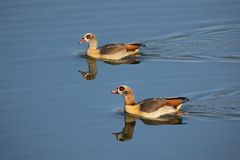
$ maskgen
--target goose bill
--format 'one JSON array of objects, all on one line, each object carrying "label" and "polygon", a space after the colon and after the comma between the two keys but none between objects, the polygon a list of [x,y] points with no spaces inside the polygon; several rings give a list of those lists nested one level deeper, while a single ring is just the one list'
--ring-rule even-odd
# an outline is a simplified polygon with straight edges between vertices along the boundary
[{"label": "goose bill", "polygon": [[82,39],[78,42],[81,44],[87,41],[84,40],[86,39]]},{"label": "goose bill", "polygon": [[119,94],[117,90],[114,90],[110,93],[115,94]]}]

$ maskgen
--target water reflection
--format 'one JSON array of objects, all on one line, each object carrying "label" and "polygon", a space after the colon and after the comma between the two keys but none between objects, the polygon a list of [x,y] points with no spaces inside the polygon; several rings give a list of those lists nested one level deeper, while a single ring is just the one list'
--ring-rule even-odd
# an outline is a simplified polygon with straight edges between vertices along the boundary
[{"label": "water reflection", "polygon": [[79,71],[84,79],[87,80],[92,80],[96,79],[97,71],[97,64],[95,59],[89,58],[88,60],[87,58],[88,70],[87,72],[80,70]]},{"label": "water reflection", "polygon": [[122,131],[113,133],[111,134],[115,135],[116,139],[119,141],[127,141],[133,138],[134,133],[135,129],[136,122],[139,118],[144,124],[149,125],[172,125],[183,124],[182,121],[182,117],[178,115],[165,115],[156,119],[145,119],[136,117],[132,115],[130,115],[126,113],[124,116],[124,129],[123,127]]},{"label": "water reflection", "polygon": [[[92,80],[96,79],[97,73],[98,72],[97,67],[97,60],[93,58],[89,57],[86,58],[88,59],[85,58],[87,62],[88,66],[88,71],[83,71],[80,69],[79,71],[81,74],[84,80]],[[118,60],[106,60],[102,61],[104,62],[111,65],[129,64],[137,64],[141,62],[139,58],[140,57],[130,57],[126,58]]]}]

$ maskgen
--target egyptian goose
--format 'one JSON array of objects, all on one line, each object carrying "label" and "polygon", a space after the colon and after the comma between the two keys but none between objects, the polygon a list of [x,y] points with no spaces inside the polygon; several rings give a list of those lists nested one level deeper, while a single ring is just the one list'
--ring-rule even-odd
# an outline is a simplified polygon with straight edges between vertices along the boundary
[{"label": "egyptian goose", "polygon": [[121,95],[124,99],[124,106],[125,112],[138,116],[145,118],[149,118],[152,119],[157,118],[163,115],[170,114],[175,114],[180,109],[181,105],[189,100],[187,97],[183,97],[163,98],[150,98],[140,101],[137,103],[135,103],[135,100],[133,91],[130,87],[123,85],[120,86],[116,88],[118,89],[112,91],[112,94],[117,94]]},{"label": "egyptian goose", "polygon": [[87,55],[93,58],[99,59],[114,60],[119,60],[123,58],[127,57],[131,55],[136,55],[138,52],[141,46],[143,46],[143,44],[139,43],[121,44],[108,44],[101,47],[97,48],[98,41],[96,35],[95,35],[92,33],[88,33],[84,35],[84,36],[80,41],[79,43],[82,44],[82,43],[87,42],[89,43],[89,46],[87,50]]}]

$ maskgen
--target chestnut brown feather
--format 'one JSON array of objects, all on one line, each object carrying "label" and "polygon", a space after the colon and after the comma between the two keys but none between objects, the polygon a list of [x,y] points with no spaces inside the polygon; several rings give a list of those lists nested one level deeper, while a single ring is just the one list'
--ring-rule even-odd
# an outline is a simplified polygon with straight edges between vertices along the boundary
[{"label": "chestnut brown feather", "polygon": [[126,44],[126,47],[127,51],[134,51],[138,49],[143,45],[139,43],[134,43],[136,44]]}]

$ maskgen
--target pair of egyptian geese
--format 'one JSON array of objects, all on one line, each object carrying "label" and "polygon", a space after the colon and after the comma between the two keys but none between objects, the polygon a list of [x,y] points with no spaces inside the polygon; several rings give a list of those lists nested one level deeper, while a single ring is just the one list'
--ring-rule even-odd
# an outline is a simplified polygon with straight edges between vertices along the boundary
[{"label": "pair of egyptian geese", "polygon": [[[179,110],[183,103],[187,102],[189,99],[186,97],[159,98],[150,98],[142,100],[137,103],[136,104],[133,89],[125,85],[121,85],[111,92],[113,94],[117,94],[121,95],[124,99],[124,108],[127,113],[144,118],[154,119],[167,114],[176,114]],[[91,57],[96,59],[111,60],[119,60],[127,57],[136,55],[143,44],[139,43],[119,44],[108,44],[101,47],[97,47],[98,41],[96,36],[92,33],[86,33],[79,43],[89,42],[89,46],[87,50],[87,55]]]}]

